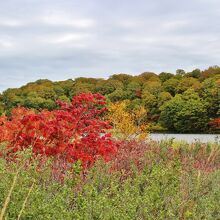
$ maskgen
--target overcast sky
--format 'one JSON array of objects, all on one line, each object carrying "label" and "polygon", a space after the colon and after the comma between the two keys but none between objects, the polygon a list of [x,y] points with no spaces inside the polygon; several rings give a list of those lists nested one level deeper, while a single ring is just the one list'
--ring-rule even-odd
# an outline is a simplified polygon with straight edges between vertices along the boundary
[{"label": "overcast sky", "polygon": [[115,73],[139,74],[145,71],[153,71],[157,73],[164,71],[174,71],[179,68],[190,70],[197,68],[205,69],[210,65],[220,65],[220,0],[97,0],[0,0],[0,91],[10,87],[18,87],[28,82],[43,78],[54,80],[63,80],[80,76],[91,77],[107,77]]}]

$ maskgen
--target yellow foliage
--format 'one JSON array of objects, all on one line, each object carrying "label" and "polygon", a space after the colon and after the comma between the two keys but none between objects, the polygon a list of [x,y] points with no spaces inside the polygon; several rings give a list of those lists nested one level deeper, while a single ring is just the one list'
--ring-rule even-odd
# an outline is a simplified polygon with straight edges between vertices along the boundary
[{"label": "yellow foliage", "polygon": [[113,126],[113,132],[117,137],[125,139],[129,139],[133,138],[144,139],[147,137],[148,133],[148,126],[147,124],[143,122],[143,118],[146,114],[146,109],[145,111],[144,107],[139,107],[141,108],[132,111],[128,111],[127,108],[129,101],[125,100],[127,101],[115,102],[117,103],[111,103],[108,108],[109,110],[108,118],[112,124]]}]

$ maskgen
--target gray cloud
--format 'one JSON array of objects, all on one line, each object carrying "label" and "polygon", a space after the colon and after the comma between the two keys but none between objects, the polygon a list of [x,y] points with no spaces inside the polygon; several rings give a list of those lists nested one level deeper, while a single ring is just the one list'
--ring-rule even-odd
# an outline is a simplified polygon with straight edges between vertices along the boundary
[{"label": "gray cloud", "polygon": [[57,0],[9,0],[1,3],[0,12],[0,74],[1,78],[0,91],[10,87],[16,87],[28,82],[42,78],[48,78],[52,80],[61,80],[83,76],[106,77],[114,73],[123,72],[137,74],[147,70],[158,72],[165,71],[174,71],[178,68],[189,70],[196,68],[205,68],[211,65],[219,64],[220,56],[220,0],[187,0],[183,1],[169,0],[120,0],[92,0],[65,0],[61,1]]}]

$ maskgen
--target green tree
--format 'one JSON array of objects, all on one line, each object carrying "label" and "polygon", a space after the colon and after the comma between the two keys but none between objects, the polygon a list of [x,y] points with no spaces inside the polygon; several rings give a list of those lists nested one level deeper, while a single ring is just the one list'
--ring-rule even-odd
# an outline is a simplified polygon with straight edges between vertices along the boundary
[{"label": "green tree", "polygon": [[207,103],[208,107],[207,110],[207,114],[208,114],[210,118],[215,118],[220,117],[220,73],[216,78],[212,77],[213,78],[208,78],[202,83],[201,94],[203,98]]},{"label": "green tree", "polygon": [[161,82],[159,81],[148,81],[144,83],[143,94],[146,90],[147,91],[150,93],[154,95],[156,95],[161,92],[162,88]]},{"label": "green tree", "polygon": [[186,75],[186,76],[196,78],[200,78],[201,74],[201,70],[199,69],[195,69],[191,72],[188,72]]},{"label": "green tree", "polygon": [[108,99],[113,102],[121,101],[127,99],[127,93],[122,89],[116,89],[115,91],[108,95],[107,96]]},{"label": "green tree", "polygon": [[102,95],[106,95],[111,93],[115,91],[117,89],[123,89],[123,83],[121,81],[117,80],[109,79],[111,80],[102,80],[97,83],[95,87],[95,92],[98,92],[102,94]]},{"label": "green tree", "polygon": [[128,83],[131,78],[132,80],[132,76],[127,74],[122,73],[120,74],[115,74],[111,76],[110,75],[110,79],[118,80],[122,82],[124,85]]},{"label": "green tree", "polygon": [[170,78],[170,79],[166,81],[163,83],[163,87],[166,92],[168,92],[173,96],[175,95],[177,86],[178,86],[179,82],[179,80],[175,78]]},{"label": "green tree", "polygon": [[182,69],[177,69],[176,72],[177,75],[184,76],[185,75],[185,71]]},{"label": "green tree", "polygon": [[132,100],[133,99],[139,96],[140,96],[140,92],[142,88],[141,87],[140,83],[135,81],[131,81],[127,86],[126,90],[127,94],[127,98]]},{"label": "green tree", "polygon": [[161,107],[161,111],[160,120],[161,124],[168,128],[170,130],[176,131],[178,132],[189,133],[205,131],[207,127],[207,124],[209,119],[207,115],[207,103],[202,99],[199,96],[196,92],[191,89],[189,90],[188,90],[182,95],[179,94],[166,103]]},{"label": "green tree", "polygon": [[168,92],[161,92],[158,96],[158,108],[160,108],[163,104],[172,99],[172,95]]},{"label": "green tree", "polygon": [[174,76],[174,74],[165,72],[161,72],[159,75],[160,80],[163,82],[164,82],[168,80]]},{"label": "green tree", "polygon": [[88,92],[93,92],[94,88],[95,89],[93,84],[78,82],[76,82],[71,90],[70,95],[72,96],[70,97],[77,95],[81,93]]},{"label": "green tree", "polygon": [[146,81],[153,77],[154,78],[159,78],[158,75],[152,72],[145,72],[139,75],[139,76],[143,77]]},{"label": "green tree", "polygon": [[196,79],[192,77],[185,77],[181,79],[178,84],[176,88],[176,93],[182,93],[190,88],[194,89],[195,90],[199,90],[201,88],[201,84],[198,79]]}]

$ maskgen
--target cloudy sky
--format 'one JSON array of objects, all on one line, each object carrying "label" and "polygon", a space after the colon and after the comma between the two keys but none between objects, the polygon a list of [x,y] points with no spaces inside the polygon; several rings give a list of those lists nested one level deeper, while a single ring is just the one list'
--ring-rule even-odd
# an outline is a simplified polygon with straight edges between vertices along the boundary
[{"label": "cloudy sky", "polygon": [[145,71],[153,71],[157,73],[164,71],[174,71],[179,68],[190,70],[194,68],[199,68],[203,69],[211,65],[220,65],[220,0],[214,0],[87,0],[0,0],[0,92],[9,87],[18,87],[28,82],[43,78],[54,80],[63,80],[80,76],[93,77],[107,77],[114,73],[122,73],[138,74]]}]

